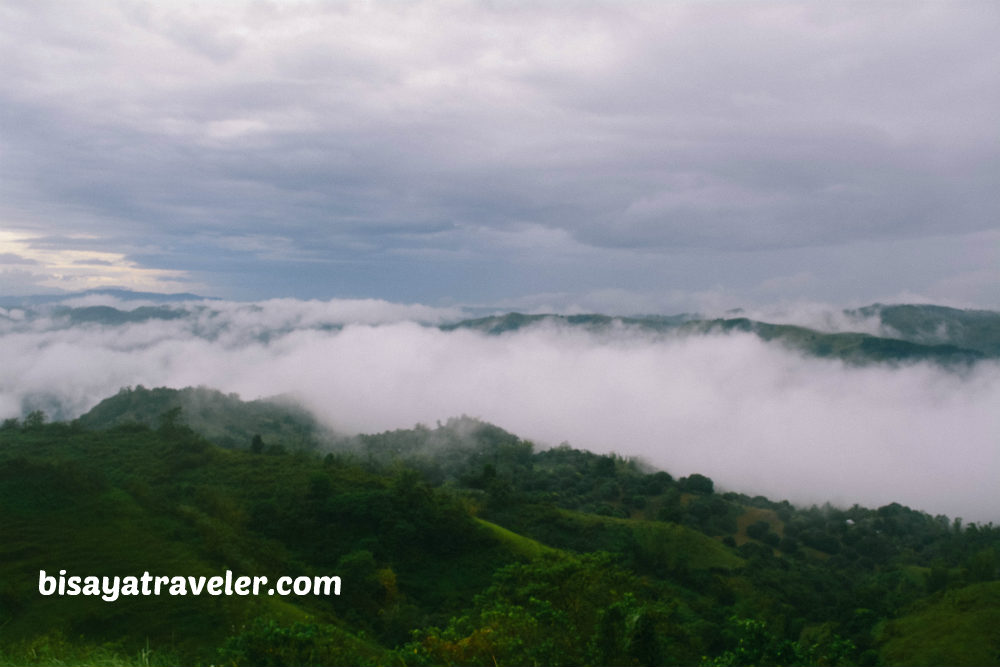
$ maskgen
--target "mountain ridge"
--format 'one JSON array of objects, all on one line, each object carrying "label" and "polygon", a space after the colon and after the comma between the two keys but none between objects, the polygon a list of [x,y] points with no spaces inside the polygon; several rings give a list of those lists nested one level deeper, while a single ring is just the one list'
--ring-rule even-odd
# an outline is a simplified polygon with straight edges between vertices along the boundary
[{"label": "mountain ridge", "polygon": [[[575,315],[509,313],[465,320],[440,327],[446,331],[464,329],[475,330],[491,335],[501,335],[544,324],[553,324],[600,333],[608,332],[618,327],[656,334],[701,335],[738,332],[751,333],[766,342],[777,342],[809,355],[824,358],[837,358],[850,363],[930,361],[947,365],[966,365],[982,359],[1000,357],[1000,313],[977,311],[985,314],[983,327],[962,337],[965,347],[950,342],[946,335],[930,336],[924,329],[893,331],[898,337],[882,336],[856,331],[826,332],[796,324],[777,324],[741,317],[705,319],[690,315],[664,316],[618,317],[597,314]],[[877,310],[867,311],[867,315],[885,312],[885,306]],[[938,317],[929,321],[939,322],[942,318]],[[957,324],[953,329],[960,330]]]},{"label": "mountain ridge", "polygon": [[[1000,358],[1000,312],[985,310],[967,310],[931,305],[900,304],[896,305],[873,304],[862,308],[840,311],[847,320],[844,330],[832,330],[792,323],[772,322],[743,316],[707,317],[692,314],[625,316],[613,316],[596,313],[567,315],[554,313],[532,314],[513,312],[470,318],[434,325],[442,331],[470,330],[490,335],[508,334],[543,325],[551,325],[601,334],[629,331],[658,336],[683,336],[746,333],[806,355],[840,360],[850,364],[931,362],[946,366],[967,366],[981,360]],[[131,309],[105,305],[71,306],[63,304],[27,307],[16,318],[10,313],[0,313],[0,323],[5,319],[10,330],[18,330],[37,318],[52,316],[52,327],[65,328],[81,325],[120,326],[157,320],[166,321],[200,317],[198,326],[192,326],[192,334],[212,338],[213,334],[211,305],[201,304],[195,310],[165,300],[157,305],[144,305]],[[312,319],[307,327],[331,332],[351,323],[350,319],[331,315]],[[295,327],[290,323],[271,330],[264,327],[255,334],[263,343],[290,331]],[[878,320],[878,333],[867,332],[860,322]]]}]

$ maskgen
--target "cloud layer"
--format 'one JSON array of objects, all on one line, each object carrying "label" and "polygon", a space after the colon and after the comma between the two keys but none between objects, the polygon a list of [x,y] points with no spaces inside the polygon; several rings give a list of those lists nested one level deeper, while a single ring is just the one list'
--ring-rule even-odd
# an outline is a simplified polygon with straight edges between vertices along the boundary
[{"label": "cloud layer", "polygon": [[412,321],[439,322],[455,318],[457,312],[379,302],[283,302],[186,304],[189,316],[117,326],[69,325],[57,317],[30,319],[22,311],[0,311],[0,355],[6,362],[0,385],[0,416],[15,416],[25,407],[62,408],[74,416],[124,385],[173,386],[205,385],[251,398],[293,392],[327,424],[343,432],[372,432],[433,422],[462,414],[479,417],[546,446],[566,441],[577,447],[641,457],[679,476],[701,471],[727,489],[802,502],[859,503],[874,506],[896,501],[927,511],[982,521],[1000,521],[1000,456],[997,445],[1000,428],[1000,366],[985,362],[962,374],[927,365],[850,367],[800,356],[749,336],[653,337],[626,330],[600,335],[546,325],[492,338],[466,329],[447,332]]},{"label": "cloud layer", "polygon": [[57,252],[106,252],[123,271],[86,274],[143,289],[160,280],[166,292],[185,279],[198,291],[237,298],[363,296],[430,302],[488,303],[554,294],[566,302],[615,289],[642,303],[684,308],[690,293],[735,293],[736,304],[785,298],[873,301],[909,291],[948,301],[997,306],[996,232],[1000,147],[994,113],[1000,102],[995,37],[1000,11],[994,2],[739,3],[233,2],[192,5],[84,0],[72,3],[0,2],[0,115],[5,129],[0,140],[0,224],[28,238],[33,254],[0,249],[0,269],[8,289],[67,286],[60,258],[33,268],[17,258]]}]

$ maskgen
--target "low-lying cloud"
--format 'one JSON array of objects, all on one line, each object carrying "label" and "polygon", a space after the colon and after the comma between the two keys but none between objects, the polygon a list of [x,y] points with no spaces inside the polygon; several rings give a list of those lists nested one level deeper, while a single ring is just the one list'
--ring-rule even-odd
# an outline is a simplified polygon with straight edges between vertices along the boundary
[{"label": "low-lying cloud", "polygon": [[1000,410],[1000,365],[985,361],[961,373],[930,365],[848,367],[834,361],[807,358],[749,335],[655,336],[625,329],[600,335],[549,323],[495,337],[468,330],[446,331],[427,325],[456,318],[458,311],[375,302],[309,302],[284,300],[245,304],[210,302],[179,305],[185,316],[117,325],[71,324],[56,312],[32,318],[19,311],[0,311],[0,417],[16,416],[36,406],[66,418],[78,415],[123,386],[209,386],[250,399],[285,393],[295,394],[326,423],[342,432],[371,432],[431,423],[464,414],[485,419],[545,447],[565,441],[576,447],[640,457],[678,476],[700,471],[723,488],[797,502],[878,505],[897,501],[925,511],[980,521],[1000,520]]}]

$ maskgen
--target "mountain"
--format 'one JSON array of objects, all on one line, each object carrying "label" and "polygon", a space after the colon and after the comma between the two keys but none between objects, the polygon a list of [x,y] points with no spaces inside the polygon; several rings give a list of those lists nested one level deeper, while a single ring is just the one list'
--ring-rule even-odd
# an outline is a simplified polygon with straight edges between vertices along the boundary
[{"label": "mountain", "polygon": [[176,420],[188,426],[213,443],[226,448],[248,448],[255,436],[260,436],[266,444],[278,442],[291,449],[314,449],[321,443],[330,441],[334,436],[307,411],[286,397],[244,402],[235,394],[227,394],[204,387],[177,389],[163,388],[147,389],[141,385],[134,388],[124,388],[115,395],[105,399],[77,420],[78,424],[86,429],[103,430],[130,424],[139,424],[152,428],[158,426],[172,412]]},{"label": "mountain", "polygon": [[877,317],[888,333],[903,340],[924,345],[953,345],[994,357],[1000,356],[1000,313],[986,310],[964,310],[932,305],[887,305],[876,304],[846,313],[850,315],[865,317]]},{"label": "mountain", "polygon": [[114,326],[119,326],[124,324],[145,322],[151,320],[174,320],[184,318],[188,312],[164,306],[145,306],[136,308],[132,310],[120,310],[109,306],[69,307],[62,306],[54,308],[52,312],[55,317],[66,316],[70,325],[85,324],[98,324]]},{"label": "mountain", "polygon": [[[579,665],[690,664],[997,664],[996,619],[1000,529],[926,514],[894,503],[877,508],[802,507],[714,487],[713,480],[698,473],[679,478],[631,459],[561,446],[542,450],[498,426],[461,416],[435,428],[419,427],[324,441],[310,441],[314,425],[296,408],[274,401],[246,401],[205,388],[177,390],[135,388],[110,397],[74,423],[6,420],[0,429],[0,664],[220,664]],[[59,571],[69,576],[224,576],[339,576],[341,595],[121,595],[115,599],[57,593]],[[254,430],[269,446],[253,448],[246,441]],[[212,443],[219,433],[232,436],[231,449]]]},{"label": "mountain", "polygon": [[[614,317],[596,314],[567,316],[550,314],[529,315],[512,313],[465,320],[442,327],[446,330],[469,329],[492,335],[499,335],[545,324],[582,329],[595,333],[611,333],[625,329],[663,335],[700,335],[738,332],[751,333],[765,341],[777,343],[810,356],[839,359],[852,364],[877,363],[899,363],[927,361],[948,365],[964,365],[989,357],[1000,357],[1000,314],[989,311],[960,311],[949,309],[926,311],[924,306],[874,307],[845,313],[857,317],[881,316],[887,334],[882,336],[858,332],[825,332],[797,325],[767,323],[743,317],[704,319],[692,315],[664,316]],[[925,313],[921,319],[913,315],[904,317],[907,313]]]},{"label": "mountain", "polygon": [[[930,362],[947,366],[965,366],[987,358],[1000,358],[1000,313],[983,310],[963,310],[930,305],[874,305],[842,312],[847,330],[823,330],[794,324],[769,322],[739,316],[707,318],[692,314],[616,317],[599,314],[562,315],[510,313],[473,318],[437,325],[442,331],[472,330],[491,335],[501,335],[543,325],[583,330],[598,335],[614,335],[628,331],[664,337],[746,333],[805,355],[840,360],[850,364]],[[108,294],[132,298],[149,298],[161,304],[119,309],[108,305],[74,306],[44,303],[57,297],[39,297],[33,302],[18,302],[18,307],[26,311],[16,316],[0,313],[0,321],[6,320],[9,327],[23,330],[38,318],[47,319],[49,327],[62,328],[92,324],[113,327],[155,321],[191,321],[190,333],[209,339],[225,335],[231,326],[229,316],[222,316],[197,295],[156,295],[108,290],[97,290],[81,294]],[[349,322],[331,315],[312,315],[259,325],[253,329],[253,338],[264,344],[304,326],[323,331],[337,331]],[[188,306],[173,302],[196,298],[200,303]],[[877,333],[871,333],[871,321],[877,322]]]},{"label": "mountain", "polygon": [[0,307],[7,308],[22,308],[62,302],[68,300],[97,295],[110,296],[123,301],[138,300],[162,303],[185,301],[198,301],[211,300],[211,298],[191,293],[165,293],[141,292],[116,288],[99,288],[75,292],[62,292],[51,294],[46,294],[0,297]]},{"label": "mountain", "polygon": [[893,363],[927,361],[944,364],[968,364],[988,356],[977,350],[964,348],[950,343],[920,343],[896,338],[870,335],[866,333],[846,332],[826,333],[800,326],[759,322],[745,318],[689,322],[683,327],[689,332],[707,333],[740,331],[754,334],[766,341],[774,341],[806,354],[822,358],[836,358],[854,364],[873,363]]}]

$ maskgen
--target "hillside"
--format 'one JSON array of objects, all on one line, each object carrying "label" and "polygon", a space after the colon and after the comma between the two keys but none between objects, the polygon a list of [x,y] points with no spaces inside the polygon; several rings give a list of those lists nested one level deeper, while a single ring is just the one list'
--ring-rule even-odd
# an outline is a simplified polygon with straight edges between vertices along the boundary
[{"label": "hillside", "polygon": [[973,350],[992,357],[1000,356],[1000,313],[984,310],[967,310],[931,305],[889,305],[876,304],[847,313],[863,317],[877,316],[886,331],[903,340],[925,345],[938,345],[945,344],[958,346],[964,349]]},{"label": "hillside", "polygon": [[[974,311],[953,311],[936,318],[930,315],[919,320],[920,326],[902,326],[902,307],[872,309],[848,312],[861,318],[881,314],[886,334],[880,336],[859,332],[825,332],[801,326],[763,322],[743,317],[704,319],[688,315],[673,316],[613,317],[602,315],[528,315],[513,313],[466,320],[443,327],[448,330],[467,329],[498,335],[544,324],[578,328],[597,333],[623,329],[663,335],[700,335],[738,332],[754,334],[764,341],[777,343],[811,356],[839,359],[852,364],[879,363],[909,363],[925,361],[948,365],[967,365],[983,358],[1000,356],[1000,314],[983,311],[984,317],[967,314]],[[924,306],[911,306],[915,312],[926,313]],[[973,320],[978,326],[966,324]]]},{"label": "hillside", "polygon": [[175,413],[182,422],[215,444],[225,448],[249,447],[255,435],[266,436],[265,441],[280,442],[284,447],[312,449],[334,437],[313,416],[289,399],[275,399],[244,402],[237,396],[202,387],[179,390],[164,388],[147,389],[141,386],[133,388],[124,388],[114,396],[105,399],[77,420],[81,427],[91,430],[102,430],[130,424],[141,424],[151,428],[158,426],[164,418]]},{"label": "hillside", "polygon": [[[146,642],[184,662],[212,662],[228,637],[261,618],[281,624],[308,623],[338,636],[372,660],[386,650],[361,636],[376,634],[392,644],[407,638],[400,624],[430,625],[460,611],[460,604],[489,583],[491,571],[516,559],[493,534],[476,523],[453,497],[432,490],[412,475],[381,476],[332,459],[219,449],[187,428],[169,424],[155,430],[132,424],[105,431],[87,431],[60,423],[15,432],[9,428],[0,434],[0,494],[5,510],[0,519],[2,559],[4,647],[48,637],[82,637],[95,646],[117,641],[124,650],[136,651]],[[338,574],[348,581],[343,598],[280,597],[123,597],[113,602],[87,597],[39,596],[39,569],[53,574],[62,569],[76,575],[138,575],[145,571],[160,575],[213,576],[230,569],[237,574],[269,577]]]},{"label": "hillside", "polygon": [[[137,389],[119,393],[73,424],[7,420],[0,429],[0,582],[0,664],[149,664],[256,664],[959,664],[996,663],[995,636],[979,630],[994,615],[1000,529],[930,516],[893,503],[876,509],[798,508],[786,502],[716,490],[711,479],[695,474],[677,479],[634,460],[563,447],[543,450],[493,425],[462,417],[432,429],[422,427],[336,440],[321,451],[302,446],[302,431],[286,428],[279,406],[198,390]],[[84,575],[201,575],[341,576],[342,596],[123,596],[116,600],[38,594],[39,571],[55,572]],[[268,444],[258,448],[242,436],[222,449],[192,427],[200,423],[226,434],[237,415]],[[193,400],[200,408],[195,420],[185,414]],[[142,422],[162,407],[166,410],[149,426]]]},{"label": "hillside", "polygon": [[884,643],[883,654],[890,663],[920,666],[946,664],[957,665],[979,665],[996,664],[1000,650],[1000,582],[992,581],[941,592],[918,604],[912,611],[897,619],[887,622],[880,630],[880,638]]}]

